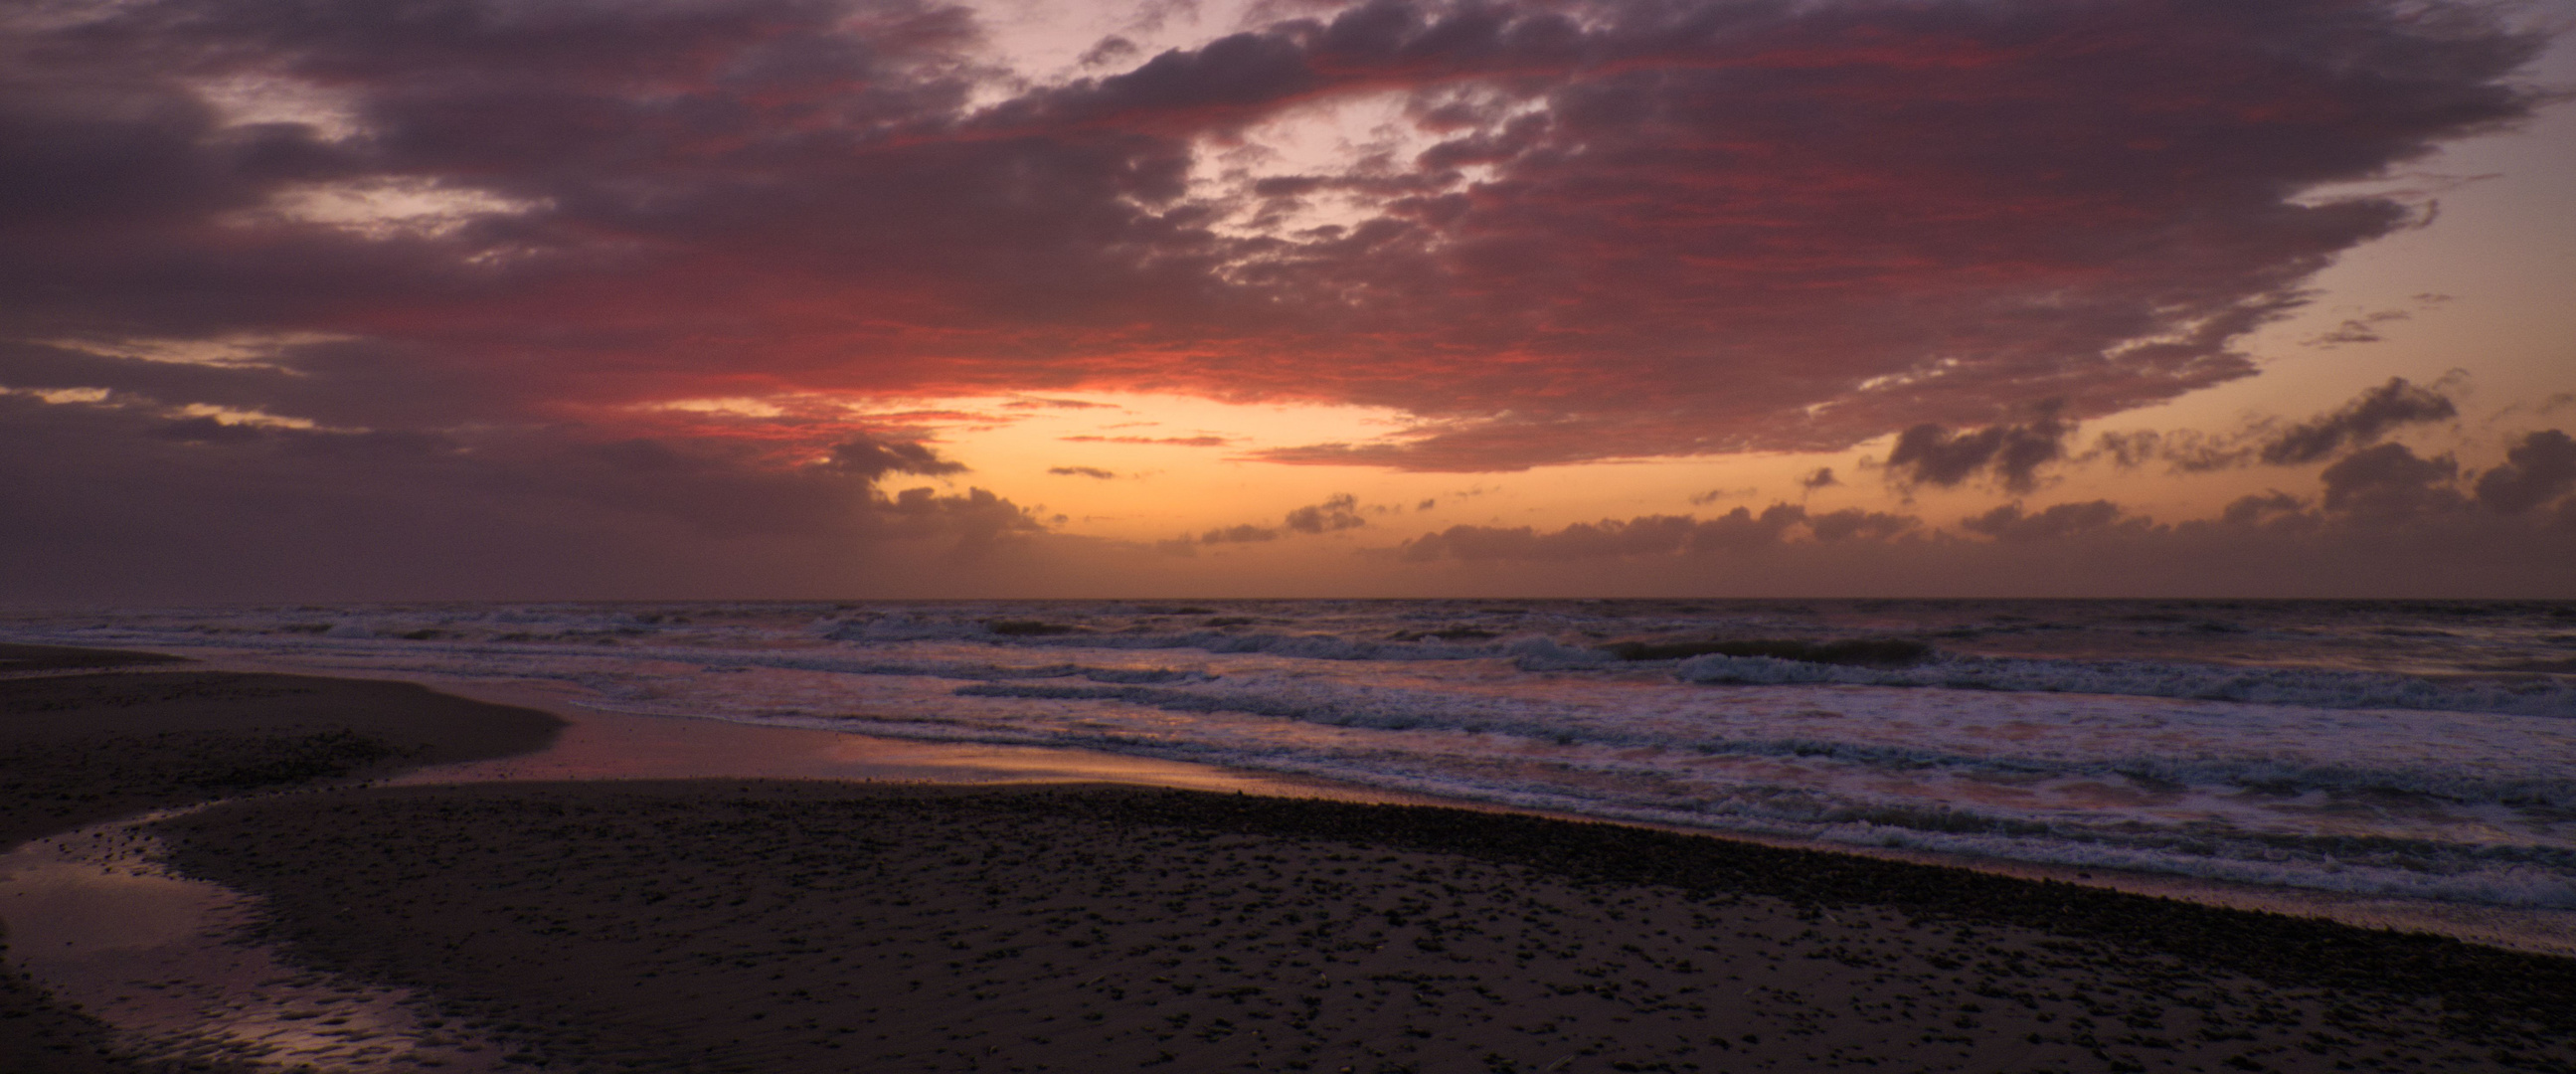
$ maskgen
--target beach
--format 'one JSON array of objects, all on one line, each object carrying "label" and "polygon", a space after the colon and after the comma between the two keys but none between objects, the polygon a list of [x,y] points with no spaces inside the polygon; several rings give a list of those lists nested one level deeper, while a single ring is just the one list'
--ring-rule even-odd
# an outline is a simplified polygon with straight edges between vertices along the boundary
[{"label": "beach", "polygon": [[[224,796],[333,781],[363,780],[424,765],[524,753],[550,743],[562,722],[545,713],[468,701],[403,683],[186,669],[185,662],[156,654],[26,645],[0,645],[0,673],[35,676],[0,680],[0,849],[121,816]],[[115,1059],[115,1028],[46,997],[14,964],[0,979],[0,1069],[12,1071],[111,1071],[129,1068]]]},{"label": "beach", "polygon": [[[408,991],[431,1030],[490,1042],[506,1065],[582,1070],[1074,1070],[1142,1068],[1354,1071],[2576,1069],[2576,964],[2566,959],[1959,869],[1496,811],[1026,778],[977,785],[747,778],[361,786],[428,765],[532,754],[561,732],[554,716],[391,684],[183,668],[6,680],[10,839],[226,794],[235,801],[154,825],[179,870],[265,899],[257,937],[309,972]],[[25,1071],[150,1069],[117,1058],[114,1030],[11,979],[2,1067]]]}]

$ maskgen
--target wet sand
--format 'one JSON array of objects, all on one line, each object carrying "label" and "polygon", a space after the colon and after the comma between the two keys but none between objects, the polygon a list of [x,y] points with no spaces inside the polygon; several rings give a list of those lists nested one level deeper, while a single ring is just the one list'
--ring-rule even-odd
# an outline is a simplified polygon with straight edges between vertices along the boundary
[{"label": "wet sand", "polygon": [[443,1018],[511,1042],[526,1061],[595,1069],[724,1071],[1236,1069],[1355,1071],[1807,1070],[2571,1069],[2576,963],[2461,944],[1975,873],[1612,826],[1460,810],[1117,787],[936,788],[763,781],[678,781],[380,788],[243,802],[163,824],[183,869],[268,896],[278,912],[274,936],[315,964],[440,996]]},{"label": "wet sand", "polygon": [[[463,762],[539,749],[551,742],[563,722],[548,713],[469,701],[408,684],[186,669],[186,662],[155,654],[0,644],[0,697],[0,851],[41,836],[119,817],[226,796],[381,777],[422,765]],[[165,1068],[117,1057],[115,1028],[51,998],[13,967],[0,975],[0,1071],[16,1074],[83,1074]],[[128,931],[148,931],[148,922],[118,922]],[[0,932],[1,941],[31,930],[23,926]]]},{"label": "wet sand", "polygon": [[[726,1071],[1232,1069],[1348,1071],[2456,1069],[2576,1069],[2576,961],[1986,873],[1515,814],[1299,797],[1015,781],[1081,778],[1197,785],[1212,770],[969,747],[853,745],[828,733],[651,723],[619,735],[585,716],[547,753],[416,772],[405,780],[586,775],[660,751],[671,770],[840,778],[375,786],[250,798],[158,826],[184,870],[268,898],[267,934],[302,965],[432,997],[428,1019],[555,1069]],[[507,744],[466,734],[457,710],[404,710],[389,693],[364,727],[283,720],[279,682],[200,682],[193,704],[234,703],[227,734],[292,765],[228,769],[344,781]],[[124,734],[122,749],[89,748],[62,811],[19,822],[42,827],[151,799],[205,796],[149,736],[107,720],[48,748],[79,755],[81,735]],[[13,726],[35,714],[150,708],[116,701],[169,674],[125,673],[73,705],[20,712],[20,692],[73,679],[0,681]],[[846,783],[851,778],[962,778],[982,786]],[[130,760],[143,789],[107,791]],[[699,752],[716,739],[738,744],[730,762]],[[367,757],[334,730],[394,752]],[[9,1065],[33,1071],[138,1068]]]}]

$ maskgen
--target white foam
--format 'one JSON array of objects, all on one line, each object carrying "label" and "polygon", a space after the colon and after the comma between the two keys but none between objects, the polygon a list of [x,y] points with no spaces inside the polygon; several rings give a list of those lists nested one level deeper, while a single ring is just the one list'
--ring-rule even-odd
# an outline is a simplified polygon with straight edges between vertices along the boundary
[{"label": "white foam", "polygon": [[2115,661],[2009,659],[1951,656],[1911,666],[1891,668],[1814,663],[1758,656],[1742,657],[1711,654],[1680,661],[1675,674],[1684,681],[1713,684],[1829,683],[2205,699],[2330,708],[2401,708],[2501,712],[2576,718],[2576,687],[2552,677],[2430,679],[2422,677],[2308,668],[2253,668],[2208,664],[2127,660]]},{"label": "white foam", "polygon": [[[1746,656],[1626,663],[1598,647],[1632,625],[1609,613],[1489,614],[1430,603],[1250,604],[1217,616],[1126,605],[1059,606],[989,602],[858,611],[829,605],[553,605],[302,608],[137,614],[13,623],[23,640],[176,649],[207,645],[326,673],[412,675],[465,683],[546,682],[604,710],[830,728],[925,740],[1086,748],[1344,780],[1372,786],[1582,814],[2067,865],[2112,867],[2268,885],[2517,906],[2568,906],[2576,873],[2576,731],[2559,678],[2439,680],[2349,669],[2224,667],[2168,661],[1945,657],[1907,668],[1854,667]],[[994,632],[995,622],[1070,626],[1070,633]]]}]

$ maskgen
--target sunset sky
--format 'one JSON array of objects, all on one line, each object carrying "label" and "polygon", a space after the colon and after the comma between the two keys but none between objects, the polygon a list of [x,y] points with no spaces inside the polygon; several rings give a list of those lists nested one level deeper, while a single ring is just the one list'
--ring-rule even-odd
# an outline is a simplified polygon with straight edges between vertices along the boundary
[{"label": "sunset sky", "polygon": [[2576,596],[2576,5],[2346,0],[1680,0],[1482,3],[1183,0],[35,0],[0,7],[0,602],[611,597],[2065,595]]}]

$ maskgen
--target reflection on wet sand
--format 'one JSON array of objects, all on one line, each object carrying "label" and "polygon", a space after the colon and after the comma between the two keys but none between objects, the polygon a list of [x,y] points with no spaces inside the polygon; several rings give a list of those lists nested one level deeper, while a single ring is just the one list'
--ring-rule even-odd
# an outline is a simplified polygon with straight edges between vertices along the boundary
[{"label": "reflection on wet sand", "polygon": [[157,864],[163,847],[141,827],[177,813],[163,812],[30,842],[0,857],[0,913],[7,915],[11,960],[59,998],[119,1028],[125,1053],[139,1060],[186,1064],[224,1061],[271,1069],[317,1069],[365,1074],[426,1069],[473,1072],[500,1068],[501,1050],[415,1013],[409,994],[288,967],[270,947],[242,941],[257,917],[255,901],[213,883],[175,877]]},{"label": "reflection on wet sand", "polygon": [[1432,803],[1435,799],[1318,780],[1083,750],[897,740],[815,729],[741,724],[715,720],[603,713],[524,693],[463,689],[442,683],[440,688],[478,699],[547,707],[568,721],[554,743],[543,751],[519,756],[421,768],[386,781],[398,785],[508,781],[721,778],[807,779],[957,783],[1112,782],[1186,789],[1293,795],[1355,801]]},{"label": "reflection on wet sand", "polygon": [[[549,749],[520,756],[419,769],[387,782],[403,784],[610,779],[735,778],[865,780],[952,783],[1098,782],[1492,810],[1500,807],[1327,781],[1072,749],[961,744],[877,738],[833,731],[598,712],[541,692],[438,683],[440,689],[479,700],[546,708],[568,722]],[[2051,865],[1908,849],[1822,843],[1809,839],[1728,832],[1726,838],[1965,868],[2029,879],[2054,880],[2226,907],[2322,918],[2353,926],[2428,932],[2514,950],[2576,957],[2576,911],[2515,909],[2223,882],[2171,874]],[[2106,785],[2102,793],[2115,797],[2152,796],[2150,791]],[[1705,836],[1706,831],[1650,822],[1644,826]],[[1538,810],[1505,810],[1581,820],[1587,818]]]},{"label": "reflection on wet sand", "polygon": [[[119,822],[29,844],[0,862],[0,904],[13,926],[12,957],[55,994],[120,1027],[136,1055],[185,1059],[225,1057],[276,1070],[308,1065],[341,1070],[496,1069],[504,1051],[452,1027],[399,993],[286,966],[271,949],[238,942],[258,907],[220,886],[172,877],[152,863],[157,845],[133,825]],[[710,778],[966,783],[1102,782],[1376,802],[1436,802],[1396,792],[1207,766],[1076,750],[888,740],[822,730],[597,713],[542,694],[441,686],[480,700],[549,708],[567,722],[549,747],[530,754],[422,767],[385,782],[409,784]],[[2576,953],[2576,914],[2519,913],[2407,900],[2365,900],[2164,876],[1956,859],[1923,851],[1836,848],[1878,857],[1978,867],[1986,871],[2333,919],[2349,924],[2428,930],[2523,950]]]},{"label": "reflection on wet sand", "polygon": [[[173,875],[160,864],[161,844],[145,830],[153,822],[194,810],[173,810],[101,824],[22,845],[0,858],[0,912],[9,924],[9,960],[61,1000],[118,1028],[124,1054],[146,1061],[229,1061],[266,1069],[486,1071],[504,1066],[503,1049],[421,1011],[411,995],[288,966],[273,947],[245,941],[259,914],[256,901],[216,884]],[[421,784],[579,780],[741,778],[962,783],[1103,782],[1380,802],[1431,801],[1370,789],[1087,751],[909,742],[811,730],[599,713],[555,702],[567,725],[548,748],[526,755],[423,767],[383,782]],[[472,691],[481,699],[523,704],[549,700],[498,691]]]}]

